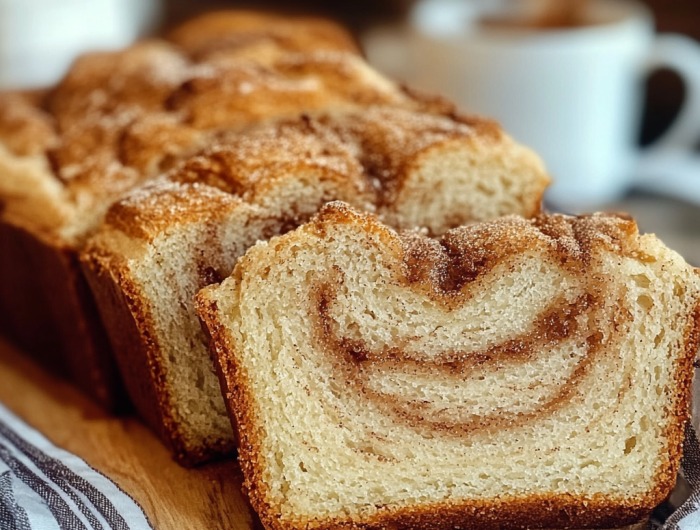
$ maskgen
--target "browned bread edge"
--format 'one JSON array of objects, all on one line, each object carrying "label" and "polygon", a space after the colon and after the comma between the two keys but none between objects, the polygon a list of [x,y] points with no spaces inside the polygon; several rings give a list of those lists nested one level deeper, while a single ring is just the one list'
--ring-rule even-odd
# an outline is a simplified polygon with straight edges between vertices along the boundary
[{"label": "browned bread edge", "polygon": [[147,311],[143,306],[144,300],[133,287],[127,266],[119,266],[119,257],[94,254],[89,256],[84,256],[82,265],[85,276],[97,300],[100,314],[113,345],[121,354],[116,359],[123,374],[126,388],[140,415],[168,447],[177,462],[186,467],[191,467],[233,451],[234,447],[230,444],[198,450],[187,449],[178,424],[171,411],[167,389],[163,383],[162,363],[160,359],[161,350],[156,343]]}]

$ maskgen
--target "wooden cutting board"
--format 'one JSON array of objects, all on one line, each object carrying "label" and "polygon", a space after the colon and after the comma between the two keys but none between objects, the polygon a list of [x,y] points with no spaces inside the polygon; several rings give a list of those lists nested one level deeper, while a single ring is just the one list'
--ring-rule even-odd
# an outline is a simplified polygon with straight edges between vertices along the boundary
[{"label": "wooden cutting board", "polygon": [[20,354],[0,338],[0,401],[29,424],[41,432],[55,444],[81,457],[90,465],[114,481],[140,504],[156,530],[178,530],[191,529],[214,530],[246,530],[262,527],[241,493],[242,475],[236,461],[227,461],[187,470],[174,463],[166,449],[145,426],[133,417],[116,418],[105,413],[70,385],[49,375],[31,361]]}]

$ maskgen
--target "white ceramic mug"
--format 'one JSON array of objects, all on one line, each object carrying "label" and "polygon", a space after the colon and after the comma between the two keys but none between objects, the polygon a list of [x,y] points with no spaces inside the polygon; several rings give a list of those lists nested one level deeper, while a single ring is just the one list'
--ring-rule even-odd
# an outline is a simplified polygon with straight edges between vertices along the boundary
[{"label": "white ceramic mug", "polygon": [[[384,38],[385,63],[404,79],[424,89],[445,93],[465,110],[497,118],[512,136],[535,149],[545,160],[555,182],[546,197],[557,206],[578,210],[617,199],[637,180],[663,191],[663,159],[688,161],[669,178],[676,179],[668,191],[700,200],[700,160],[688,155],[700,138],[700,47],[694,40],[678,35],[655,35],[652,15],[641,3],[625,0],[595,0],[590,3],[589,24],[565,29],[506,28],[478,23],[483,16],[513,15],[512,10],[527,8],[530,0],[421,0],[411,14],[409,31],[403,34],[404,46],[391,49]],[[636,142],[640,128],[644,79],[653,69],[667,66],[681,74],[687,87],[685,102],[678,118],[662,138],[648,150],[640,151]],[[376,57],[378,33],[367,42],[370,60]]]},{"label": "white ceramic mug", "polygon": [[0,0],[0,89],[8,89],[42,87],[55,83],[61,78],[78,55],[87,51],[118,49],[128,45],[152,27],[160,16],[161,0]]}]

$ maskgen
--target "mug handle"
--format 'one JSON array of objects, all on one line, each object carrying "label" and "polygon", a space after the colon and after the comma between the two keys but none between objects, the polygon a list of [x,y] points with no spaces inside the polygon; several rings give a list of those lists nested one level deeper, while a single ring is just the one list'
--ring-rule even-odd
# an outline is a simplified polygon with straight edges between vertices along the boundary
[{"label": "mug handle", "polygon": [[692,153],[700,138],[700,44],[688,37],[677,34],[663,34],[658,36],[647,65],[647,72],[662,68],[669,68],[677,72],[685,83],[685,100],[679,114],[666,132],[648,148],[642,150],[636,170],[634,183],[638,188],[655,193],[672,196],[700,205],[700,154]]},{"label": "mug handle", "polygon": [[686,85],[686,94],[684,103],[677,117],[667,131],[647,151],[652,152],[659,150],[692,150],[700,138],[700,44],[691,38],[678,34],[663,34],[658,36],[648,61],[647,72],[663,68],[670,68],[680,75]]}]

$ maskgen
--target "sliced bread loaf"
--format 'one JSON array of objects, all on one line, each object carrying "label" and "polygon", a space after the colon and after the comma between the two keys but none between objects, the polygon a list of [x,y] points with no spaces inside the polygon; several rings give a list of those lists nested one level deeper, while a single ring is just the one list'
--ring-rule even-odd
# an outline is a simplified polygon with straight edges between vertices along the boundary
[{"label": "sliced bread loaf", "polygon": [[637,523],[671,491],[678,468],[700,322],[700,275],[652,235],[639,235],[634,221],[597,215],[585,217],[541,216],[529,221],[515,216],[450,231],[439,242],[409,232],[402,235],[340,203],[332,203],[311,222],[286,235],[256,244],[236,265],[233,275],[220,285],[206,288],[197,296],[197,309],[211,334],[227,406],[239,435],[240,457],[251,502],[269,529],[356,528],[453,528],[486,529],[545,528],[607,528]]},{"label": "sliced bread loaf", "polygon": [[540,161],[532,152],[515,143],[495,125],[487,120],[449,118],[387,107],[374,107],[357,114],[345,113],[289,121],[228,137],[225,142],[191,159],[167,176],[126,196],[109,210],[104,226],[83,251],[81,260],[96,298],[130,394],[139,411],[183,464],[196,464],[234,448],[231,427],[193,303],[197,290],[230,275],[237,258],[256,242],[283,233],[309,220],[326,202],[340,198],[365,211],[375,211],[399,228],[423,227],[439,235],[453,226],[516,212],[529,217],[538,213],[541,196],[548,180]]}]

